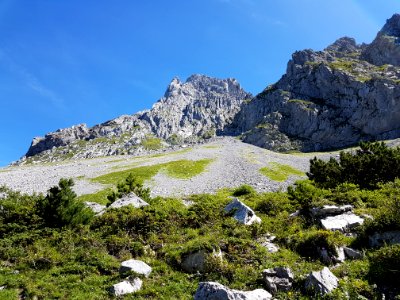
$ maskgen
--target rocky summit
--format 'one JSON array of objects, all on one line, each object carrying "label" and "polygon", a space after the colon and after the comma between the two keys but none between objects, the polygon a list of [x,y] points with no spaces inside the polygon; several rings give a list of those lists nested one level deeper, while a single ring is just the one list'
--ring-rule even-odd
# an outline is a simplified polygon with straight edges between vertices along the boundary
[{"label": "rocky summit", "polygon": [[90,128],[82,124],[50,133],[43,137],[33,139],[31,146],[26,155],[18,163],[37,161],[55,161],[67,158],[86,158],[122,154],[142,154],[163,148],[206,140],[217,135],[238,135],[245,142],[276,151],[300,150],[305,151],[317,151],[341,148],[354,145],[363,140],[377,140],[400,138],[400,14],[394,14],[387,22],[371,44],[358,45],[353,38],[345,37],[339,39],[322,51],[304,50],[295,52],[288,63],[286,72],[278,82],[269,86],[255,97],[243,90],[235,79],[218,79],[200,75],[193,75],[183,82],[174,77],[163,97],[149,110],[117,118]]},{"label": "rocky summit", "polygon": [[87,158],[123,154],[137,155],[167,147],[190,142],[196,142],[214,137],[224,131],[225,127],[231,124],[240,107],[244,100],[251,99],[252,95],[244,91],[235,79],[218,79],[200,75],[191,75],[186,82],[181,82],[178,78],[174,78],[169,85],[163,97],[153,105],[150,110],[139,112],[133,115],[124,115],[110,121],[89,128],[84,124],[77,125],[70,128],[62,129],[49,133],[44,137],[38,137],[34,138],[26,155],[18,163],[34,161],[56,161],[68,158]]},{"label": "rocky summit", "polygon": [[295,149],[306,151],[325,150],[353,145],[362,140],[380,140],[400,137],[400,46],[399,42],[400,32],[400,15],[395,14],[386,24],[371,44],[357,45],[354,39],[345,37],[338,40],[322,51],[306,50],[295,52],[288,64],[286,74],[276,83],[269,86],[249,102],[244,104],[234,123],[238,132],[243,134],[243,141],[269,149],[280,151]]}]

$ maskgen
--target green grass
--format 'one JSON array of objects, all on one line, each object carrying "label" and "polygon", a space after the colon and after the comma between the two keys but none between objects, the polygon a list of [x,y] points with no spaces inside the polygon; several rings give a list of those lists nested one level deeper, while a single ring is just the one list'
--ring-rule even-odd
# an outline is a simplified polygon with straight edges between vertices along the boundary
[{"label": "green grass", "polygon": [[264,167],[259,170],[262,174],[266,176],[272,180],[281,182],[287,180],[289,176],[293,175],[298,176],[304,176],[304,172],[303,172],[292,167],[288,165],[276,163],[277,162],[272,162],[274,163],[270,163],[268,167]]},{"label": "green grass", "polygon": [[188,179],[202,173],[205,169],[212,161],[211,159],[204,159],[196,161],[186,160],[182,160],[174,161],[166,163],[139,167],[121,171],[109,173],[92,179],[92,181],[97,182],[104,184],[116,184],[121,181],[125,179],[132,172],[138,180],[142,181],[149,180],[159,172],[161,171],[165,172],[169,176],[174,178],[183,179]]},{"label": "green grass", "polygon": [[87,194],[79,196],[78,199],[79,200],[83,202],[87,202],[85,201],[91,202],[95,202],[100,204],[105,205],[108,203],[107,196],[111,193],[112,189],[110,188],[106,188],[108,189],[101,190],[97,192],[91,194]]}]

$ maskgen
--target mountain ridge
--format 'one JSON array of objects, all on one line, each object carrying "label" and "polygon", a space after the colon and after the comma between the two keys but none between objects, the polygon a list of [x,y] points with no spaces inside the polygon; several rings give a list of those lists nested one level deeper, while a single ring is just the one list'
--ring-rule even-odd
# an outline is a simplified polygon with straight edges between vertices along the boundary
[{"label": "mountain ridge", "polygon": [[200,142],[219,135],[236,135],[246,142],[275,151],[288,151],[292,150],[311,151],[330,150],[354,145],[360,141],[390,139],[400,137],[400,63],[400,14],[394,14],[385,24],[371,44],[358,45],[352,37],[341,37],[322,51],[308,49],[295,52],[288,63],[286,73],[276,82],[254,97],[243,89],[234,78],[218,79],[196,74],[191,76],[183,83],[176,76],[168,86],[164,95],[150,109],[131,115],[125,115],[90,128],[82,124],[47,134],[44,138],[34,138],[26,155],[17,164],[33,161],[52,161],[67,158],[87,158],[119,154],[130,154],[135,155],[183,144]]}]

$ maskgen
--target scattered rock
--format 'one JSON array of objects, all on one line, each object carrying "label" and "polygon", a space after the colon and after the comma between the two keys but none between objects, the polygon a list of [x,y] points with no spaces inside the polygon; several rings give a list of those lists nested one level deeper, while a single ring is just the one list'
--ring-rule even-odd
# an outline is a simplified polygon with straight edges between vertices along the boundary
[{"label": "scattered rock", "polygon": [[365,220],[351,212],[346,213],[334,216],[330,216],[320,220],[322,227],[327,230],[346,232],[350,231],[356,227],[357,227],[363,224],[364,221]]},{"label": "scattered rock", "polygon": [[305,288],[310,291],[318,293],[322,295],[324,295],[330,292],[336,288],[337,288],[338,284],[338,280],[336,276],[326,267],[325,267],[320,271],[314,271],[310,273],[306,280],[305,284]]},{"label": "scattered rock", "polygon": [[345,256],[351,259],[362,259],[364,256],[362,252],[351,248],[349,247],[343,247],[344,252]]},{"label": "scattered rock", "polygon": [[262,289],[258,289],[251,291],[241,291],[228,288],[216,282],[200,282],[197,290],[194,296],[194,300],[265,300],[272,299],[272,295],[266,291]]},{"label": "scattered rock", "polygon": [[237,198],[234,198],[225,208],[225,213],[229,213],[233,212],[233,216],[237,221],[246,225],[250,225],[254,223],[261,223],[261,219],[257,216],[255,214],[253,210],[249,207],[243,203]]},{"label": "scattered rock", "polygon": [[131,281],[127,280],[123,281],[113,285],[110,289],[110,293],[115,296],[121,296],[127,294],[136,292],[140,290],[142,285],[142,280],[138,278],[136,278]]},{"label": "scattered rock", "polygon": [[7,196],[8,195],[4,192],[0,192],[0,199],[5,199]]},{"label": "scattered rock", "polygon": [[376,233],[372,234],[374,235],[369,236],[369,243],[370,247],[380,247],[384,245],[385,244],[399,244],[400,242],[400,231],[386,231],[388,232]]},{"label": "scattered rock", "polygon": [[294,278],[294,276],[290,268],[284,267],[276,267],[273,269],[266,269],[262,271],[263,278],[268,290],[273,294],[275,294],[279,291],[287,291],[291,289]]},{"label": "scattered rock", "polygon": [[268,235],[263,236],[258,239],[257,240],[257,241],[260,245],[264,247],[271,253],[275,253],[279,251],[279,247],[274,243],[272,242],[274,241],[276,237],[268,234]]},{"label": "scattered rock", "polygon": [[139,208],[144,206],[148,206],[149,204],[135,194],[135,193],[132,192],[128,194],[117,200],[110,205],[109,208],[119,208],[130,205],[134,206],[135,208]]},{"label": "scattered rock", "polygon": [[205,270],[206,265],[207,261],[207,257],[210,256],[221,259],[222,261],[222,254],[221,250],[217,251],[213,250],[213,252],[209,253],[205,250],[199,250],[199,251],[186,255],[183,260],[181,265],[183,270],[189,273],[202,272]]},{"label": "scattered rock", "polygon": [[138,274],[142,274],[146,277],[148,277],[152,270],[152,268],[148,265],[142,261],[133,259],[129,259],[131,260],[123,261],[121,264],[119,271],[121,273],[129,272],[132,271]]},{"label": "scattered rock", "polygon": [[91,209],[95,214],[99,214],[103,212],[106,208],[106,206],[95,202],[90,202],[86,201],[85,203],[84,201],[85,206]]}]

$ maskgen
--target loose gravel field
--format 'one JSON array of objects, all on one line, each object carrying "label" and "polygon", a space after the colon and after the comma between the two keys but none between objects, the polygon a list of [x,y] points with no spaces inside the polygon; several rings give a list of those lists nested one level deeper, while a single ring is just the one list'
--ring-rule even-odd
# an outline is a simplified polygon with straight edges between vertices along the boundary
[{"label": "loose gravel field", "polygon": [[308,170],[310,158],[317,156],[325,159],[337,155],[337,152],[323,153],[310,153],[284,154],[272,152],[240,141],[229,137],[217,139],[210,143],[193,146],[193,148],[156,155],[135,157],[125,156],[116,156],[86,160],[68,161],[62,163],[9,167],[0,169],[0,185],[5,185],[13,189],[28,193],[44,193],[52,186],[56,185],[60,178],[73,178],[75,182],[75,190],[78,195],[89,194],[108,187],[94,182],[89,179],[105,174],[117,171],[141,166],[158,164],[183,159],[192,160],[213,159],[204,172],[189,179],[177,179],[168,177],[164,172],[160,172],[144,184],[150,187],[153,196],[181,196],[198,193],[212,193],[219,189],[237,187],[243,184],[248,184],[261,192],[283,190],[302,177],[296,176],[290,176],[286,181],[280,182],[271,180],[259,171],[261,167],[268,167],[270,163],[275,163],[287,165],[304,172]]}]

